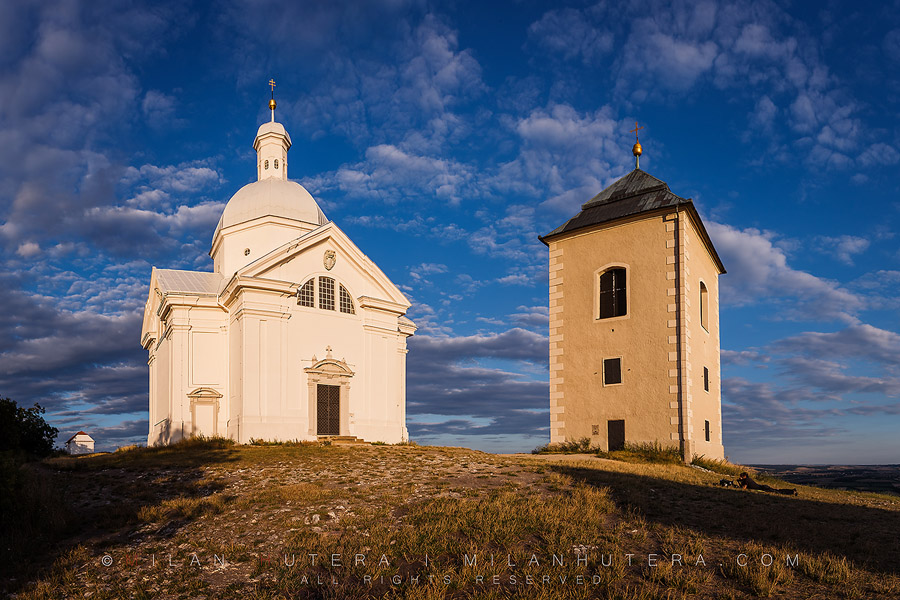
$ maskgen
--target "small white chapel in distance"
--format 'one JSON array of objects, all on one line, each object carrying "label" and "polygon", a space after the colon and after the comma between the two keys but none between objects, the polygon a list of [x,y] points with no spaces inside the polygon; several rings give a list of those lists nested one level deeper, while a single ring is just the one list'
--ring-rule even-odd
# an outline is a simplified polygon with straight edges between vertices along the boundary
[{"label": "small white chapel in distance", "polygon": [[149,352],[149,445],[168,444],[193,435],[222,436],[247,444],[251,440],[314,440],[329,436],[351,436],[365,441],[406,442],[406,340],[417,328],[405,315],[411,303],[389,278],[324,214],[306,188],[288,179],[288,153],[292,142],[283,125],[274,121],[275,98],[270,101],[271,121],[259,127],[253,146],[257,154],[257,180],[241,188],[228,202],[212,237],[213,273],[153,268],[143,319],[141,345]]}]

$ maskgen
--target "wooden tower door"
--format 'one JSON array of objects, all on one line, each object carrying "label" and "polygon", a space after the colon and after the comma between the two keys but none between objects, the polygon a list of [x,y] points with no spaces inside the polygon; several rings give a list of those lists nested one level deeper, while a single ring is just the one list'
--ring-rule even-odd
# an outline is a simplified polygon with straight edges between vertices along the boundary
[{"label": "wooden tower door", "polygon": [[317,387],[317,435],[340,435],[340,386],[319,384]]},{"label": "wooden tower door", "polygon": [[623,450],[625,443],[625,420],[608,420],[608,451]]}]

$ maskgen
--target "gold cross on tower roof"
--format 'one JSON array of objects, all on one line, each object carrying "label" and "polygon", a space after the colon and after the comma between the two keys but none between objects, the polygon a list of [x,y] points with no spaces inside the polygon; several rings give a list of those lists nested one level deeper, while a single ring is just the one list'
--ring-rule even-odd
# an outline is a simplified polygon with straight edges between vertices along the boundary
[{"label": "gold cross on tower roof", "polygon": [[639,169],[639,159],[642,153],[642,148],[639,142],[638,137],[638,131],[643,128],[643,126],[639,127],[637,122],[635,122],[635,128],[629,131],[635,133],[636,141],[633,147],[633,155],[635,156],[636,164],[636,169]]},{"label": "gold cross on tower roof", "polygon": [[274,122],[274,112],[276,105],[274,98],[274,89],[276,86],[274,79],[270,79],[268,83],[270,85],[272,96],[269,103],[269,107],[271,111],[271,121]]},{"label": "gold cross on tower roof", "polygon": [[636,143],[638,140],[638,130],[645,128],[643,126],[639,127],[637,122],[635,122],[635,129],[631,130],[630,131],[630,132],[635,133],[636,139]]}]

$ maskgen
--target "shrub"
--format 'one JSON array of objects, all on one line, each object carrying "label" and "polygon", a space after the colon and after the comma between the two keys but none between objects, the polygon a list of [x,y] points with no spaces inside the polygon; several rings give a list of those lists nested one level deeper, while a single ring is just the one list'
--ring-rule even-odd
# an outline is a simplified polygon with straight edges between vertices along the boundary
[{"label": "shrub", "polygon": [[602,458],[618,460],[625,462],[645,462],[671,464],[682,464],[683,462],[679,448],[672,446],[663,446],[658,442],[650,443],[626,443],[624,449],[609,452],[597,451],[597,455]]},{"label": "shrub", "polygon": [[590,453],[599,452],[599,448],[590,445],[590,438],[584,437],[577,440],[572,440],[560,443],[552,443],[541,446],[532,450],[532,454],[561,454],[584,453]]},{"label": "shrub", "polygon": [[7,398],[0,398],[0,451],[20,451],[32,457],[45,457],[53,453],[54,442],[59,431],[47,423],[43,417],[45,410],[37,403],[31,408],[19,407],[15,401]]}]

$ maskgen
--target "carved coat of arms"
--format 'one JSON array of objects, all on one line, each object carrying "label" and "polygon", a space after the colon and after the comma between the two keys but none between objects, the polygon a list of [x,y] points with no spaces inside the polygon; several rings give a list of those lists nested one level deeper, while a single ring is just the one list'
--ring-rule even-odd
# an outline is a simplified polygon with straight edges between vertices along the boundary
[{"label": "carved coat of arms", "polygon": [[331,270],[334,266],[336,262],[336,255],[335,251],[331,250],[326,250],[324,254],[323,264],[326,270]]}]

